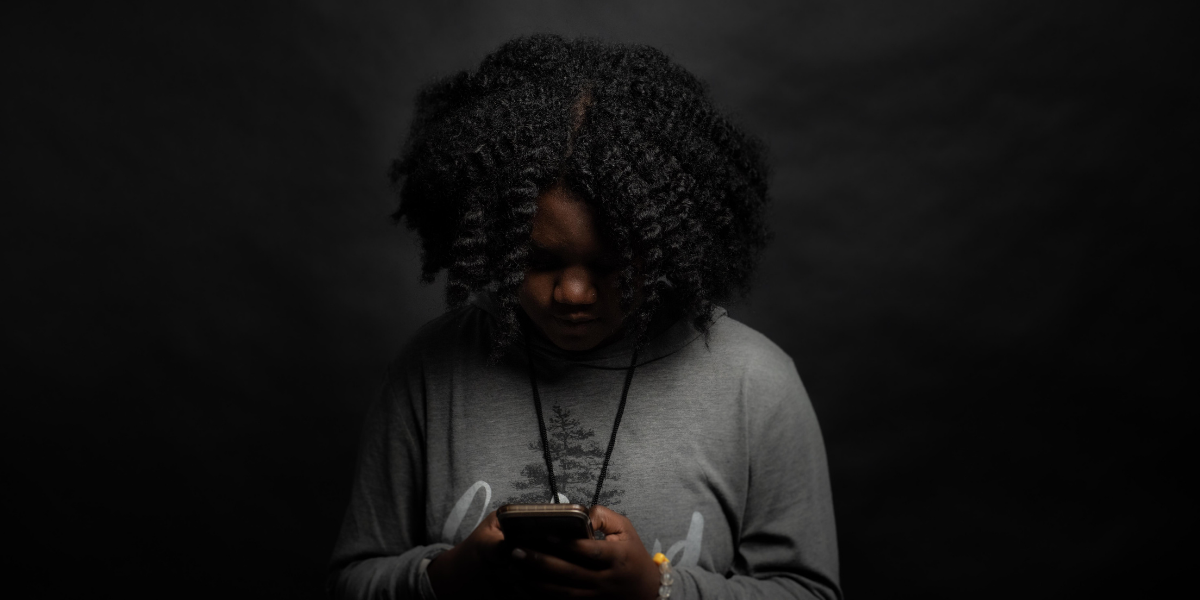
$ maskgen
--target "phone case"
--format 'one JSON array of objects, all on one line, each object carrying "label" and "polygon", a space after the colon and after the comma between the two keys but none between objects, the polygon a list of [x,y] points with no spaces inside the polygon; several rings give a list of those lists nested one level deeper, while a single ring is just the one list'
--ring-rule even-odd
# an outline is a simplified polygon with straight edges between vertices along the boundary
[{"label": "phone case", "polygon": [[586,506],[577,504],[509,504],[501,506],[497,512],[501,529],[509,543],[518,546],[533,546],[577,539],[592,539],[594,535]]}]

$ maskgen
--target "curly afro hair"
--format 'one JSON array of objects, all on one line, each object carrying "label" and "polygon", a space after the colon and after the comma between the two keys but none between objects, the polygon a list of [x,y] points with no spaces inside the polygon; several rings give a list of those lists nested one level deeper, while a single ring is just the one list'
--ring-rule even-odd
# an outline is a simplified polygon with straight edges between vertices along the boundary
[{"label": "curly afro hair", "polygon": [[704,84],[653,47],[538,35],[513,39],[485,58],[476,72],[464,71],[430,85],[419,94],[409,137],[389,173],[401,200],[393,217],[419,234],[422,246],[422,280],[430,283],[441,270],[447,270],[446,300],[451,309],[465,303],[473,291],[494,290],[500,305],[500,327],[494,352],[501,353],[521,336],[517,292],[526,271],[531,225],[540,193],[558,185],[594,208],[598,227],[619,252],[621,304],[640,345],[645,343],[650,322],[658,310],[667,309],[688,316],[699,331],[708,333],[714,303],[748,291],[749,280],[767,238],[763,212],[767,197],[767,171],[762,143],[736,128],[711,102]]}]

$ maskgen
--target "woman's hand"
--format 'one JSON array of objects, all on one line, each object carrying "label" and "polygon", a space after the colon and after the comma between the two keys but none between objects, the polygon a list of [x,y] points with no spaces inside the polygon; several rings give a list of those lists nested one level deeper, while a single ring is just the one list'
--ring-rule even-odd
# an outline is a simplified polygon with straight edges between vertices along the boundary
[{"label": "woman's hand", "polygon": [[510,580],[511,561],[508,550],[503,544],[504,537],[494,510],[485,517],[467,538],[452,548],[436,556],[427,567],[427,574],[439,600],[455,600],[465,598],[489,597],[495,592],[498,582]]},{"label": "woman's hand", "polygon": [[651,559],[632,524],[627,518],[602,506],[593,506],[590,512],[593,528],[605,533],[604,540],[577,540],[563,544],[553,549],[537,549],[517,548],[512,551],[511,563],[518,573],[517,589],[535,599],[584,598],[634,600],[652,600],[657,597],[660,576],[657,565]]}]

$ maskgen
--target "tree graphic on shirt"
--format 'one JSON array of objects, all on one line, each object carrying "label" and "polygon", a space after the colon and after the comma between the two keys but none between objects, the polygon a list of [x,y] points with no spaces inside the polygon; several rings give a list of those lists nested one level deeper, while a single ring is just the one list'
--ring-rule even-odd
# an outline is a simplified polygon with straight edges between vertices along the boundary
[{"label": "tree graphic on shirt", "polygon": [[[586,505],[591,502],[597,480],[604,460],[605,448],[596,443],[593,429],[584,429],[579,420],[571,417],[571,412],[554,403],[546,420],[547,438],[553,463],[558,491],[572,502]],[[543,456],[540,435],[538,440],[529,443],[528,448],[536,454],[536,460],[525,465],[521,472],[524,479],[512,481],[512,485],[518,494],[507,499],[505,503],[538,503],[550,501],[549,481]],[[620,478],[619,474],[613,471],[610,465],[598,503],[610,507],[617,505],[626,491],[613,486]]]}]

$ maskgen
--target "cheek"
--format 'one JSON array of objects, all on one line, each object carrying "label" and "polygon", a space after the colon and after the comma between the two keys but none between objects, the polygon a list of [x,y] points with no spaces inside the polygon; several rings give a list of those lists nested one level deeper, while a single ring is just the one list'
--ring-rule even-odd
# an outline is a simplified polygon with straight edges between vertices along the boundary
[{"label": "cheek", "polygon": [[527,272],[519,289],[519,300],[522,306],[528,312],[539,309],[544,309],[550,306],[553,290],[553,278],[540,274]]},{"label": "cheek", "polygon": [[623,316],[619,306],[620,293],[619,286],[619,274],[613,274],[604,278],[602,287],[600,287],[601,297],[608,313],[614,316]]},{"label": "cheek", "polygon": [[604,277],[603,282],[603,288],[611,297],[619,297],[620,293],[619,287],[620,273],[614,272]]}]

